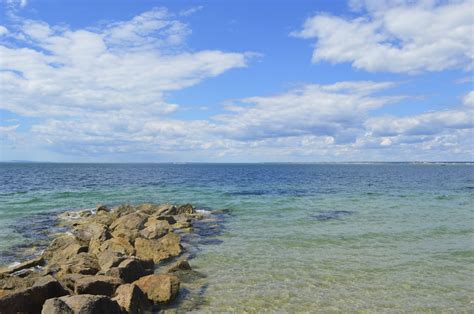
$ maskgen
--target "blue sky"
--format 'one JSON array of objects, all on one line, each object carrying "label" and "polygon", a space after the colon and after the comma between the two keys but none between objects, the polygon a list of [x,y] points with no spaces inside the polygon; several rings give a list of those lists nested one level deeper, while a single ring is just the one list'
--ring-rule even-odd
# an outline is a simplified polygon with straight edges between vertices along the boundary
[{"label": "blue sky", "polygon": [[75,161],[91,162],[194,161],[225,162],[292,161],[374,161],[437,160],[456,161],[473,159],[474,96],[473,87],[474,30],[473,1],[397,0],[291,1],[70,1],[4,0],[0,3],[0,160]]}]

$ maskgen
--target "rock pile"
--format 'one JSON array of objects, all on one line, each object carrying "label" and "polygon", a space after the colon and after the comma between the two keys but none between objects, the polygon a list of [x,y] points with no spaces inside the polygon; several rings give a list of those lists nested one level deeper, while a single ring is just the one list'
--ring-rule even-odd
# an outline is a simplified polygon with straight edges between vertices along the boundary
[{"label": "rock pile", "polygon": [[180,255],[183,250],[180,233],[192,231],[193,221],[202,217],[191,204],[177,206],[170,204],[142,204],[138,206],[124,205],[111,209],[104,206],[98,206],[95,212],[85,211],[73,213],[65,213],[62,218],[75,217],[75,219],[66,219],[63,223],[71,227],[71,233],[59,235],[50,244],[40,257],[0,271],[0,313],[5,314],[22,312],[33,313],[144,313],[168,303],[175,299],[180,290],[180,279],[173,273],[192,269],[186,260],[181,260],[166,268],[164,273],[154,274],[160,263]]}]

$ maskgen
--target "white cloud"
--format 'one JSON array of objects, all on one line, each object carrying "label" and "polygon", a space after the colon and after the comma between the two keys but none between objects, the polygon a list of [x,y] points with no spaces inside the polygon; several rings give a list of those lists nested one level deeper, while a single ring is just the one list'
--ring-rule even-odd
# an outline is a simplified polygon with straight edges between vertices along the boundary
[{"label": "white cloud", "polygon": [[240,100],[244,104],[227,106],[232,113],[216,117],[219,122],[223,124],[223,131],[231,138],[246,140],[295,136],[313,135],[334,137],[336,142],[349,142],[354,139],[368,112],[389,103],[400,100],[400,97],[377,96],[373,94],[394,85],[392,83],[358,82],[342,82],[330,85],[306,85],[300,88],[279,95],[263,97],[253,97]]},{"label": "white cloud", "polygon": [[81,115],[90,117],[94,112],[107,111],[129,111],[141,116],[158,116],[169,113],[177,108],[177,104],[170,104],[165,101],[165,93],[194,85],[207,78],[216,76],[232,68],[245,67],[248,57],[245,53],[232,53],[215,50],[189,52],[180,46],[190,31],[186,25],[174,19],[166,10],[156,9],[137,16],[129,21],[112,23],[99,28],[74,30],[67,27],[52,26],[40,21],[24,20],[17,27],[16,38],[25,38],[17,41],[15,45],[9,44],[0,45],[0,79],[3,83],[0,88],[2,96],[1,108],[23,115],[42,117],[67,116],[77,118]]},{"label": "white cloud", "polygon": [[199,6],[191,7],[191,8],[184,10],[180,11],[179,14],[181,16],[188,16],[192,15],[197,12],[203,9],[205,7],[201,5]]},{"label": "white cloud", "polygon": [[2,36],[8,34],[8,29],[5,27],[1,25],[0,26],[0,36]]},{"label": "white cloud", "polygon": [[358,0],[350,2],[351,8],[367,13],[356,18],[347,18],[334,16],[326,14],[318,14],[306,20],[302,30],[292,35],[303,38],[316,38],[317,42],[312,57],[313,62],[327,61],[335,63],[350,62],[354,68],[361,69],[372,72],[385,71],[399,73],[417,73],[427,71],[439,71],[458,68],[471,70],[474,59],[474,10],[472,1],[416,1],[390,0],[383,1]]}]

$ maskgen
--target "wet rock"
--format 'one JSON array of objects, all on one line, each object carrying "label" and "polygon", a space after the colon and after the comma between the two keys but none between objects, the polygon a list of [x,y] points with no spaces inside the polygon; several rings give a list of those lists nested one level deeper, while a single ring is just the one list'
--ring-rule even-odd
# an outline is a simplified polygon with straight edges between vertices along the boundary
[{"label": "wet rock", "polygon": [[134,282],[143,292],[144,292],[148,299],[154,303],[167,303],[173,300],[177,295],[179,291],[180,282],[177,276],[170,274],[155,274],[143,277]]},{"label": "wet rock", "polygon": [[10,274],[29,268],[42,265],[44,264],[44,260],[42,256],[40,256],[33,259],[29,260],[28,260],[17,265],[13,266],[0,270],[0,276],[4,274]]},{"label": "wet rock", "polygon": [[176,223],[176,219],[173,216],[169,215],[163,215],[159,216],[155,216],[157,220],[164,220],[166,221],[171,225]]},{"label": "wet rock", "polygon": [[183,271],[190,270],[192,269],[188,261],[186,260],[180,260],[167,267],[165,271],[167,273],[171,273],[179,271]]},{"label": "wet rock", "polygon": [[124,313],[142,313],[149,312],[151,305],[149,301],[146,296],[138,286],[134,284],[124,284],[117,288],[115,297],[113,299],[118,303]]},{"label": "wet rock", "polygon": [[110,270],[106,272],[106,276],[111,276],[119,278],[125,283],[130,283],[145,275],[150,274],[150,270],[145,269],[143,262],[135,258],[128,258],[120,263],[117,267],[110,268]]},{"label": "wet rock", "polygon": [[48,300],[44,305],[42,313],[47,314],[73,313],[84,314],[121,314],[121,309],[117,302],[106,296],[84,294],[82,295],[67,296]]},{"label": "wet rock", "polygon": [[186,204],[179,206],[176,210],[175,215],[188,214],[193,214],[196,212],[194,206],[190,204]]},{"label": "wet rock", "polygon": [[20,312],[35,313],[41,312],[43,304],[47,299],[66,295],[67,291],[62,287],[58,281],[51,276],[45,276],[47,277],[40,278],[32,287],[16,291],[6,295],[0,298],[0,309],[2,314],[16,313]]},{"label": "wet rock", "polygon": [[157,240],[152,240],[140,238],[136,238],[135,244],[136,254],[138,258],[146,260],[152,260],[156,263],[173,256],[177,256],[181,253],[180,236],[174,233],[169,233],[161,238]]},{"label": "wet rock", "polygon": [[96,206],[96,212],[97,214],[101,212],[105,212],[107,213],[111,211],[106,205],[100,204]]},{"label": "wet rock", "polygon": [[122,281],[118,278],[110,276],[96,275],[98,276],[86,276],[78,279],[75,283],[74,292],[77,294],[85,294],[102,295],[113,296],[117,287],[122,284]]}]

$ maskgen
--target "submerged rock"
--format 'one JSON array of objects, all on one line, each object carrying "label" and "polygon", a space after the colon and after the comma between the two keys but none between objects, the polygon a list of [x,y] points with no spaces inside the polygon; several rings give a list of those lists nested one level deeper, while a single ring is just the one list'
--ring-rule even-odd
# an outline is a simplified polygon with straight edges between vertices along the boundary
[{"label": "submerged rock", "polygon": [[167,273],[171,273],[179,271],[193,270],[192,269],[188,261],[186,260],[180,260],[167,267],[165,271]]}]

